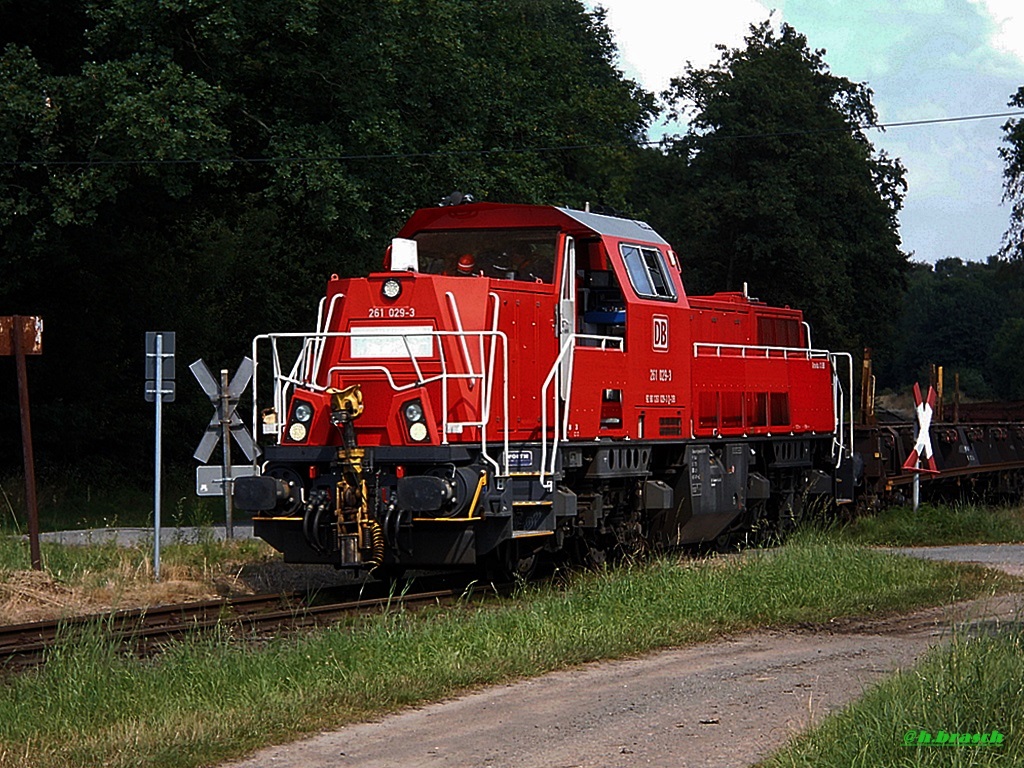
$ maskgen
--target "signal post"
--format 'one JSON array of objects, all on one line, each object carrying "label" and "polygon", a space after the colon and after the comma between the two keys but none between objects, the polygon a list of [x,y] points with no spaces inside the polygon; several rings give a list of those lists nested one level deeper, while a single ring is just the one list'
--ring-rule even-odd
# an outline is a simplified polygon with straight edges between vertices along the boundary
[{"label": "signal post", "polygon": [[26,491],[31,564],[33,569],[42,570],[39,536],[38,512],[35,480],[27,379],[26,355],[37,355],[42,353],[42,338],[43,323],[41,317],[29,316],[0,316],[0,356],[12,356],[16,357]]}]

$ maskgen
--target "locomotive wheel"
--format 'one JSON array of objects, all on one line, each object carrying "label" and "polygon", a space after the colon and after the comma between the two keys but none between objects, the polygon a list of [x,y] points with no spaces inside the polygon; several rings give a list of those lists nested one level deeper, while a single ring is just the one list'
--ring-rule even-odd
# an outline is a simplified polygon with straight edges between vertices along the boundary
[{"label": "locomotive wheel", "polygon": [[773,496],[771,500],[774,508],[769,518],[774,525],[774,538],[780,543],[788,537],[797,528],[802,517],[802,508],[794,491],[784,491]]},{"label": "locomotive wheel", "polygon": [[505,582],[511,581],[516,582],[530,580],[536,576],[541,558],[540,549],[531,544],[514,540],[509,540],[501,544],[485,558],[484,569],[487,577],[492,581]]},{"label": "locomotive wheel", "polygon": [[600,569],[607,564],[609,555],[608,550],[597,542],[585,536],[578,535],[566,540],[566,549],[569,561],[572,566],[589,570]]},{"label": "locomotive wheel", "polygon": [[648,542],[642,531],[642,527],[639,522],[632,521],[623,524],[616,529],[617,542],[614,550],[616,561],[632,561],[644,558],[649,549]]},{"label": "locomotive wheel", "polygon": [[722,554],[737,552],[740,548],[740,542],[737,534],[732,532],[724,532],[715,539],[714,545],[715,551]]},{"label": "locomotive wheel", "polygon": [[403,566],[397,565],[382,565],[372,570],[371,575],[375,578],[388,585],[391,594],[399,594],[403,591],[406,578],[406,573],[407,569]]},{"label": "locomotive wheel", "polygon": [[760,500],[750,506],[749,515],[749,522],[745,536],[746,545],[754,547],[763,547],[772,545],[775,531],[769,516],[768,500]]}]

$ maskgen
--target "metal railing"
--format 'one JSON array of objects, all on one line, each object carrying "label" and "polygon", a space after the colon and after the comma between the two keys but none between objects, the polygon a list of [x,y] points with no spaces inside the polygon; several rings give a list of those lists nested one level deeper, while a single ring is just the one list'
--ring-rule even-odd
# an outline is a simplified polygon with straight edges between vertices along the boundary
[{"label": "metal railing", "polygon": [[[558,375],[564,365],[572,368],[574,353],[577,340],[590,340],[599,342],[599,346],[580,348],[593,349],[608,349],[608,344],[615,344],[621,352],[625,340],[621,337],[584,334],[572,334],[563,344],[542,385],[541,398],[541,453],[539,481],[546,490],[553,490],[553,477],[557,468],[558,445],[565,439],[568,429],[572,382],[572,376],[566,377],[566,383],[563,390],[562,377]],[[550,443],[548,437],[548,405],[549,399],[553,401],[553,416]]]},{"label": "metal railing", "polygon": [[[417,328],[405,334],[400,332],[401,326],[393,326],[381,331],[363,329],[345,332],[320,330],[314,333],[277,333],[256,335],[252,343],[255,382],[259,382],[260,348],[269,342],[273,382],[272,398],[274,410],[278,417],[274,434],[279,440],[290,396],[296,387],[323,393],[341,378],[350,383],[347,374],[374,372],[380,374],[394,392],[401,392],[439,382],[441,393],[441,443],[448,444],[448,434],[459,433],[467,427],[479,427],[482,455],[499,477],[508,477],[509,434],[508,345],[506,334],[497,330],[498,302],[496,295],[490,294],[494,304],[491,330],[464,330],[457,319],[458,330],[446,331]],[[406,355],[363,363],[351,357],[335,362],[323,371],[323,357],[327,339],[401,339]],[[500,462],[490,455],[488,448],[488,428],[491,421],[499,354],[501,363],[501,433],[498,440],[503,447],[503,456]],[[477,390],[477,397],[467,405],[479,415],[479,420],[453,421],[450,405],[451,391],[459,381],[469,381],[469,391]],[[294,361],[285,373],[281,341],[298,340],[299,348]],[[254,434],[258,434],[260,407],[257,393],[258,387],[254,382],[252,420]],[[460,356],[451,362],[443,341],[449,338],[456,339]],[[429,355],[416,354],[423,337],[431,338]],[[338,294],[321,326],[328,328]],[[476,350],[479,369],[474,363],[469,351]],[[455,299],[451,297],[453,314],[458,315]],[[405,366],[411,362],[412,371]]]},{"label": "metal railing", "polygon": [[[829,359],[832,353],[827,350],[818,350],[801,347],[767,346],[732,344],[725,344],[709,342],[693,342],[694,358],[703,356],[748,358],[755,359],[771,359],[774,355],[775,359]],[[740,353],[732,355],[722,355],[723,351],[731,351]],[[706,352],[702,355],[701,350],[714,350],[714,353]]]},{"label": "metal railing", "polygon": [[853,393],[853,358],[851,353],[839,352],[830,354],[830,360],[832,367],[833,402],[835,418],[835,428],[833,442],[833,455],[836,461],[836,468],[840,466],[844,457],[849,458],[852,454],[854,442],[854,420],[852,410],[852,394],[849,405],[851,410],[847,419],[847,403],[840,379],[838,362],[840,358],[845,358],[847,362],[847,370],[849,393]]}]

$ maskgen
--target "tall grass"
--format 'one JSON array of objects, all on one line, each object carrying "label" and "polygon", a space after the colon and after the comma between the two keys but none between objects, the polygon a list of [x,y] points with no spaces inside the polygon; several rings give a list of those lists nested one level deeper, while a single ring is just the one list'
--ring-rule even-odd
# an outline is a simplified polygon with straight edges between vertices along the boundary
[{"label": "tall grass", "polygon": [[896,546],[921,546],[978,543],[1024,542],[1024,507],[990,506],[971,504],[933,505],[923,503],[916,512],[910,507],[895,507],[883,510],[873,515],[857,518],[843,528],[842,535],[850,541],[862,544]]},{"label": "tall grass", "polygon": [[[138,573],[140,577],[151,577],[153,542],[145,540],[136,545],[122,546],[112,541],[75,545],[44,543],[40,546],[44,569],[59,582],[71,585],[79,584],[91,577],[106,578],[119,574]],[[161,544],[161,564],[195,569],[202,572],[227,563],[256,560],[270,556],[272,550],[262,540],[244,539],[223,542],[202,533],[194,541],[174,540]],[[0,579],[5,573],[29,569],[31,564],[27,543],[9,536],[0,536]]]},{"label": "tall grass", "polygon": [[217,541],[209,530],[201,531],[197,541],[176,540],[173,536],[161,548],[161,581],[155,582],[153,576],[153,545],[151,540],[132,546],[119,546],[111,541],[81,545],[41,544],[43,573],[29,572],[29,549],[27,543],[11,536],[0,536],[0,622],[13,623],[55,616],[98,612],[114,608],[127,608],[148,604],[172,602],[263,589],[263,565],[275,558],[270,547],[260,540]]},{"label": "tall grass", "polygon": [[[949,646],[934,649],[920,664],[879,684],[854,704],[802,737],[764,763],[765,768],[803,767],[826,768],[849,768],[853,766],[1007,766],[1024,764],[1024,635],[1019,623],[994,633],[971,636],[960,633]],[[993,730],[1002,736],[1002,744],[992,745],[934,746],[938,734],[992,734]],[[922,730],[932,738],[934,744],[922,745]]]},{"label": "tall grass", "polygon": [[[123,473],[111,471],[108,475],[82,472],[71,468],[41,472],[37,478],[37,505],[41,531],[66,530],[124,526],[151,526],[153,521],[153,492],[152,479],[136,478],[127,483]],[[165,521],[175,525],[197,525],[217,518],[219,499],[196,497],[191,472],[169,467],[164,473],[162,499]],[[19,475],[0,476],[0,530],[23,534],[27,529],[27,515],[24,477]]]},{"label": "tall grass", "polygon": [[1011,580],[977,568],[927,562],[869,551],[818,535],[804,535],[785,548],[701,561],[662,560],[612,571],[574,576],[563,589],[530,585],[516,600],[494,606],[412,613],[390,612],[346,627],[252,644],[231,643],[226,637],[194,638],[176,644],[156,660],[140,661],[111,651],[100,629],[62,644],[43,669],[10,679],[0,693],[0,766],[192,766],[217,762],[262,745],[451,694],[469,687],[537,674],[560,667],[693,642],[753,626],[823,621],[836,616],[898,610],[991,592]]}]

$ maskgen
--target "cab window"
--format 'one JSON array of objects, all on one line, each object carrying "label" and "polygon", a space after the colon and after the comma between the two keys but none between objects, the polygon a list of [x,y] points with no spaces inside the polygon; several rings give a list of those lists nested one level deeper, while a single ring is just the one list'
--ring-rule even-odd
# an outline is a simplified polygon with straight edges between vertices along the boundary
[{"label": "cab window", "polygon": [[548,283],[552,282],[559,230],[547,228],[469,229],[419,232],[414,237],[418,245],[420,271],[427,274],[468,275]]},{"label": "cab window", "polygon": [[631,283],[638,296],[666,300],[676,300],[676,293],[663,257],[658,249],[621,243],[620,250]]}]

